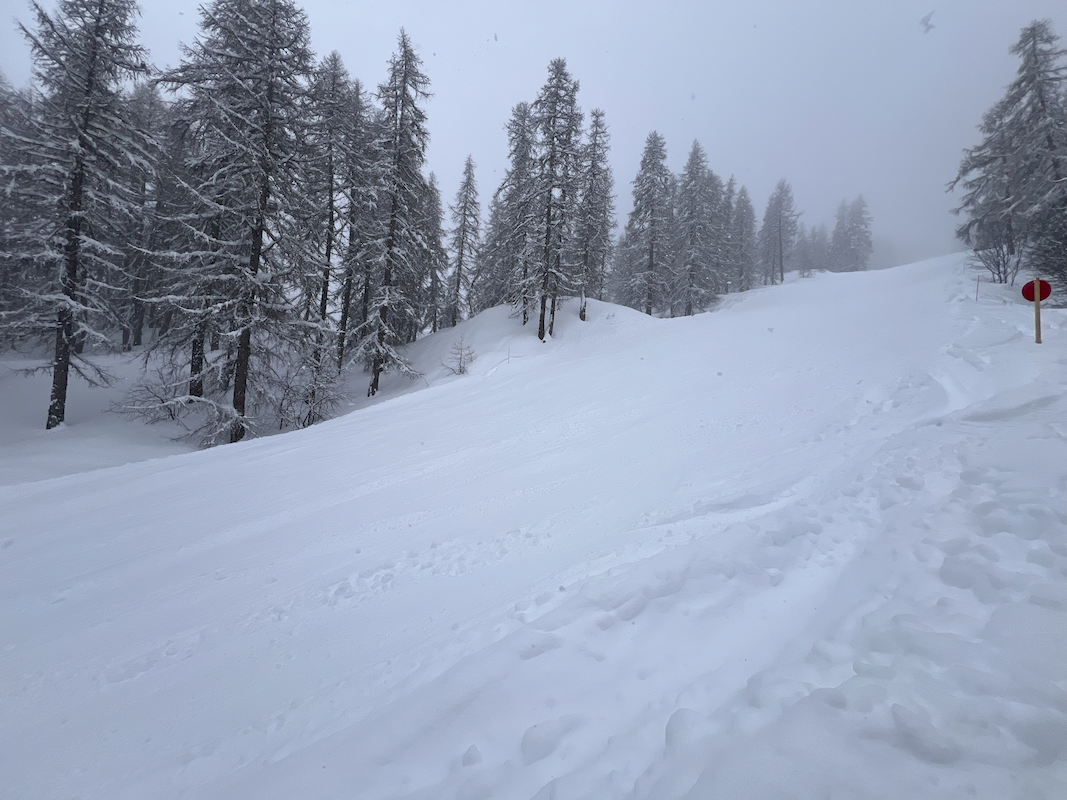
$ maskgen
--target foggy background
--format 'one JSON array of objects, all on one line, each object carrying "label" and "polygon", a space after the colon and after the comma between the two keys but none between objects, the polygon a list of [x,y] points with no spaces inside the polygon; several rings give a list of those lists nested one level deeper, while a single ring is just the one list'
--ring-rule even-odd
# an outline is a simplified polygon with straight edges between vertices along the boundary
[{"label": "foggy background", "polygon": [[[1067,36],[1067,3],[1062,0],[983,0],[867,2],[863,0],[708,2],[589,2],[582,0],[543,0],[539,3],[408,0],[364,2],[305,0],[314,50],[319,57],[337,49],[351,75],[373,91],[382,80],[401,25],[407,30],[429,76],[434,96],[426,106],[431,136],[427,167],[437,175],[444,202],[453,201],[467,153],[474,157],[483,213],[507,166],[505,124],[515,103],[534,100],[552,58],[563,57],[580,84],[581,109],[604,108],[611,135],[619,224],[631,207],[630,188],[647,134],[656,129],[667,139],[670,169],[680,173],[694,137],[704,145],[711,168],[725,180],[732,174],[749,189],[759,218],[777,180],[790,180],[805,225],[832,224],[839,201],[864,194],[874,220],[875,268],[961,250],[954,237],[954,198],[944,192],[965,148],[976,143],[981,116],[1014,77],[1017,60],[1007,52],[1023,26],[1035,18],[1050,18],[1058,35]],[[158,68],[177,65],[180,42],[191,42],[198,32],[198,3],[191,0],[143,0],[140,37]],[[1,0],[0,69],[15,87],[25,86],[30,76],[29,51],[13,20],[34,24],[28,2]],[[921,21],[932,10],[928,33]]]}]

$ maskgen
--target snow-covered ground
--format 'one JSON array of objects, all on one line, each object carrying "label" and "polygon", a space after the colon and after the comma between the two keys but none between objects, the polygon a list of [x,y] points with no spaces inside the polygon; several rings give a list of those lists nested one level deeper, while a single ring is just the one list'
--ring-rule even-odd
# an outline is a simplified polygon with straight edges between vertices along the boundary
[{"label": "snow-covered ground", "polygon": [[[1032,313],[1013,288],[988,285],[955,256],[879,272],[819,276],[730,298],[721,310],[687,319],[660,320],[595,302],[585,324],[566,306],[554,340],[544,345],[500,308],[414,346],[425,381],[392,379],[376,401],[312,429],[232,446],[81,472],[178,448],[149,429],[106,431],[115,462],[79,456],[99,422],[92,417],[49,434],[35,432],[43,411],[2,428],[0,522],[0,797],[114,800],[156,798],[556,798],[1063,798],[1067,782],[1067,313],[1045,309],[1044,345],[1032,343]],[[440,365],[461,333],[479,356],[468,376],[452,376]],[[4,379],[0,401],[21,394]]]}]

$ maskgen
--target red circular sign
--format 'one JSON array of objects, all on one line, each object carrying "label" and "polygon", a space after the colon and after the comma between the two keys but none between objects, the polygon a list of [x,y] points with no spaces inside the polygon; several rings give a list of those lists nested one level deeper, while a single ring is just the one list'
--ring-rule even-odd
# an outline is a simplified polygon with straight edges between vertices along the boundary
[{"label": "red circular sign", "polygon": [[1034,284],[1039,282],[1040,286],[1040,298],[1043,302],[1051,295],[1051,285],[1047,282],[1043,280],[1027,282],[1022,288],[1022,294],[1025,300],[1029,302],[1034,302]]}]

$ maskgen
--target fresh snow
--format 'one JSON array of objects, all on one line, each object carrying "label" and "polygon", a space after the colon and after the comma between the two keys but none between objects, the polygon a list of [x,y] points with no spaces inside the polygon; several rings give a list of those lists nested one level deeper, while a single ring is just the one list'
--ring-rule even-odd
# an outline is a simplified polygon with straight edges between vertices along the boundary
[{"label": "fresh snow", "polygon": [[[981,284],[960,255],[884,271],[821,275],[730,297],[716,312],[666,321],[594,301],[586,324],[568,302],[545,345],[501,308],[419,342],[408,351],[423,380],[389,376],[380,395],[340,418],[299,432],[184,455],[152,429],[90,417],[45,434],[42,407],[0,430],[0,622],[0,797],[60,799],[575,798],[1060,798],[1067,789],[1067,313],[1044,309],[1044,345],[1033,344],[1032,311],[1011,287]],[[469,375],[453,376],[443,364],[460,334],[478,355]],[[107,433],[106,457],[88,457],[94,431]],[[0,403],[27,395],[4,377]]]}]

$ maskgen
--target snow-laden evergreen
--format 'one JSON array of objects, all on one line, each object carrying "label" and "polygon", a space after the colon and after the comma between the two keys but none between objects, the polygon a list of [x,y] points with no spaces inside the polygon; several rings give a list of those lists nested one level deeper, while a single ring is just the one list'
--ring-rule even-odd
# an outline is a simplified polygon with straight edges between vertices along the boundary
[{"label": "snow-laden evergreen", "polygon": [[957,234],[969,245],[998,282],[1012,281],[1024,262],[1056,279],[1058,293],[1067,288],[1067,98],[1064,93],[1067,82],[1066,54],[1047,20],[1035,21],[1022,30],[1010,53],[1019,57],[1017,76],[1003,96],[984,116],[980,127],[982,142],[965,152],[952,187],[958,185],[965,191],[959,209],[966,217]]},{"label": "snow-laden evergreen", "polygon": [[632,183],[633,205],[620,243],[615,272],[616,296],[620,302],[650,315],[655,311],[668,307],[674,258],[675,230],[674,206],[675,180],[666,163],[666,142],[658,132],[653,131],[647,137],[638,172]]},{"label": "snow-laden evergreen", "polygon": [[609,163],[610,135],[607,127],[605,111],[595,108],[590,114],[590,123],[582,153],[579,194],[573,235],[571,239],[569,261],[576,266],[576,289],[580,299],[579,316],[583,321],[586,316],[586,302],[589,296],[602,301],[610,256],[613,244],[611,234],[615,226],[614,177]]},{"label": "snow-laden evergreen", "polygon": [[460,321],[463,311],[469,304],[471,282],[481,246],[481,211],[474,173],[475,163],[469,155],[465,161],[463,175],[454,204],[450,206],[452,218],[452,231],[450,239],[451,265],[445,309],[447,324],[453,327]]},{"label": "snow-laden evergreen", "polygon": [[560,298],[573,294],[579,279],[577,266],[569,260],[574,251],[569,246],[577,220],[576,209],[581,187],[582,129],[583,116],[577,101],[579,81],[571,76],[563,59],[554,59],[549,65],[548,79],[531,106],[531,118],[537,135],[533,166],[535,229],[538,250],[533,282],[539,307],[538,336],[542,341],[553,334],[556,311]]},{"label": "snow-laden evergreen", "polygon": [[188,352],[188,359],[170,359],[157,392],[168,409],[204,413],[200,430],[205,438],[238,441],[264,421],[294,405],[292,392],[308,382],[296,371],[307,342],[307,328],[294,324],[301,316],[291,287],[300,285],[305,259],[321,269],[318,260],[309,256],[300,224],[307,217],[301,157],[308,78],[312,68],[307,17],[289,0],[219,0],[201,9],[201,35],[185,50],[182,65],[162,77],[163,84],[181,92],[179,105],[186,148],[180,176],[185,191],[184,202],[175,210],[184,230],[172,247],[173,263],[165,296],[175,306],[177,319],[167,332],[173,353]]},{"label": "snow-laden evergreen", "polygon": [[[856,271],[866,269],[873,251],[871,217],[864,197],[860,196],[850,203],[842,201],[836,214],[836,220],[826,253],[826,260],[819,268],[828,268],[834,271]],[[813,259],[821,256],[821,240],[812,244],[816,252]]]},{"label": "snow-laden evergreen", "polygon": [[793,253],[797,238],[799,213],[795,207],[792,188],[788,181],[781,179],[769,197],[758,236],[759,260],[763,283],[771,285],[784,282],[787,261],[792,267]]},{"label": "snow-laden evergreen", "polygon": [[716,176],[709,170],[705,153],[699,142],[694,141],[678,186],[676,201],[677,248],[674,302],[682,315],[688,316],[707,308],[716,297],[715,289],[719,256],[716,226],[722,188]]},{"label": "snow-laden evergreen", "polygon": [[509,303],[519,307],[524,326],[529,320],[534,308],[535,289],[536,227],[539,217],[536,210],[535,159],[536,133],[530,105],[522,101],[513,108],[507,127],[509,154],[509,167],[490,204],[486,235],[479,266],[472,288],[475,299],[473,310],[481,311],[503,303]]},{"label": "snow-laden evergreen", "polygon": [[429,80],[406,32],[401,30],[396,50],[390,61],[388,78],[379,86],[378,97],[383,113],[379,131],[377,176],[379,209],[379,224],[369,245],[377,260],[373,270],[377,279],[360,339],[352,355],[369,363],[372,376],[368,394],[372,396],[377,392],[382,373],[393,369],[409,376],[416,375],[399,349],[400,345],[413,341],[420,327],[419,297],[423,289],[426,243],[424,238],[428,183],[422,172],[429,135],[423,104],[429,95]]},{"label": "snow-laden evergreen", "polygon": [[[122,326],[122,304],[131,288],[127,269],[127,234],[139,209],[131,173],[153,171],[149,140],[132,122],[121,88],[123,82],[147,73],[144,50],[136,41],[136,4],[131,0],[62,0],[52,14],[34,2],[35,28],[18,25],[32,47],[37,93],[15,130],[4,126],[4,205],[13,215],[4,219],[5,277],[16,280],[0,310],[0,329],[8,343],[52,340],[54,355],[48,367],[53,377],[46,427],[53,428],[65,422],[69,374],[72,369],[91,384],[107,383],[108,376],[90,357],[94,352],[112,350],[111,330]],[[18,111],[9,104],[5,115],[12,118]]]}]

